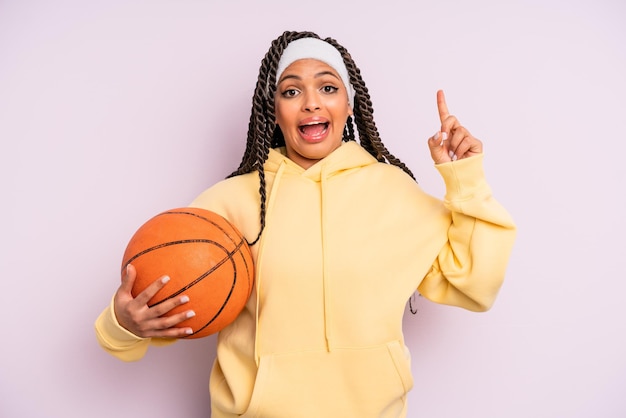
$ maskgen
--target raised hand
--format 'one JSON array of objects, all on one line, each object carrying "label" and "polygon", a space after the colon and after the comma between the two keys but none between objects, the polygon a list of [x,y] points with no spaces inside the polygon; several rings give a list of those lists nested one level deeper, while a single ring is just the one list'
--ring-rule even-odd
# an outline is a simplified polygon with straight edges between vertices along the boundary
[{"label": "raised hand", "polygon": [[456,117],[450,114],[446,103],[443,91],[439,90],[437,93],[437,104],[441,125],[440,130],[433,136],[429,138],[428,143],[432,159],[437,164],[453,161],[481,154],[483,149],[482,142],[471,135],[469,131],[464,127],[460,123]]}]

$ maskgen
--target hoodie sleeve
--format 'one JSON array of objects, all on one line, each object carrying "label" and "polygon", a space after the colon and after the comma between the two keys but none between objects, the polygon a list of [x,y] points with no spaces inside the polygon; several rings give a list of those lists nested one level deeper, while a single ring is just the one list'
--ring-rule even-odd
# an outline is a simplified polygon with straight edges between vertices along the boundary
[{"label": "hoodie sleeve", "polygon": [[[150,346],[160,346],[169,344],[176,341],[175,339],[151,338],[141,338],[123,328],[118,322],[114,313],[113,300],[110,304],[100,315],[95,322],[95,331],[97,339],[102,348],[112,355],[124,361],[136,361],[141,359],[145,354]],[[199,207],[216,212],[233,222],[241,228],[240,218],[235,217],[236,211],[229,211],[233,206],[231,196],[238,196],[237,203],[249,203],[246,207],[255,208],[253,214],[257,214],[258,199],[255,188],[241,186],[241,179],[245,176],[237,176],[237,179],[230,179],[219,182],[207,189],[190,203],[189,207]],[[254,216],[248,216],[241,219],[253,219],[243,224],[246,228],[247,236],[251,237],[258,233],[258,218]],[[254,181],[256,177],[252,177],[250,181]]]},{"label": "hoodie sleeve", "polygon": [[144,356],[150,345],[166,345],[177,341],[173,339],[155,338],[141,338],[123,328],[118,322],[114,314],[113,301],[110,304],[100,315],[95,322],[95,330],[97,339],[101,347],[107,352],[117,358],[127,362],[138,361]]},{"label": "hoodie sleeve", "polygon": [[483,168],[483,156],[481,155],[457,161],[440,164],[435,166],[443,177],[446,188],[444,207],[450,211],[451,222],[447,231],[447,240],[434,262],[429,272],[418,287],[418,291],[427,298],[438,303],[459,306],[472,311],[486,311],[491,307],[503,282],[508,261],[516,235],[516,227],[509,213],[493,198],[491,190],[486,181]]}]

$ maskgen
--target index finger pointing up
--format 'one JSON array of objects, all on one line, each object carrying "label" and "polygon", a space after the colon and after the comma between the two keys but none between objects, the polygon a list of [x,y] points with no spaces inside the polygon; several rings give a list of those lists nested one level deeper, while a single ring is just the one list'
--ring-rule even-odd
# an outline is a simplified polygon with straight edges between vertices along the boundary
[{"label": "index finger pointing up", "polygon": [[444,120],[450,115],[448,109],[445,99],[444,93],[442,90],[438,90],[437,93],[437,103],[440,120],[443,123]]}]

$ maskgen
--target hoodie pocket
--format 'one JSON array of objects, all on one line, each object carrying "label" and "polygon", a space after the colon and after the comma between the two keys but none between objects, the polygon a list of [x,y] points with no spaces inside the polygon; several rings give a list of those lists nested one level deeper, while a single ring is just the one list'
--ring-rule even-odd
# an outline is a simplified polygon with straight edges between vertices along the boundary
[{"label": "hoodie pocket", "polygon": [[394,341],[387,344],[388,349],[404,388],[407,394],[412,388],[414,383],[411,371],[410,360],[410,355],[408,349],[398,341]]},{"label": "hoodie pocket", "polygon": [[403,416],[406,410],[406,394],[411,388],[413,384],[408,356],[401,343],[397,341],[378,346],[359,349],[336,349],[330,352],[305,352],[262,356],[260,363],[258,373],[248,410],[242,417],[249,418],[303,418],[336,417],[349,418],[353,417],[364,418],[395,418]]}]

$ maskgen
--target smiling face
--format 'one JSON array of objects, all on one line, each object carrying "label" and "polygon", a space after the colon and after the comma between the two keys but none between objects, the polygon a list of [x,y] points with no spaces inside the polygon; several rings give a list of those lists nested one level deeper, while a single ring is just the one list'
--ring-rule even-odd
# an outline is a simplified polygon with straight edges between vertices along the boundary
[{"label": "smiling face", "polygon": [[276,120],[284,136],[287,157],[302,167],[306,169],[327,156],[341,145],[343,132],[348,116],[353,114],[349,105],[347,91],[337,72],[330,66],[320,61],[312,59],[303,59],[294,62],[286,68],[278,82],[275,100]]}]

